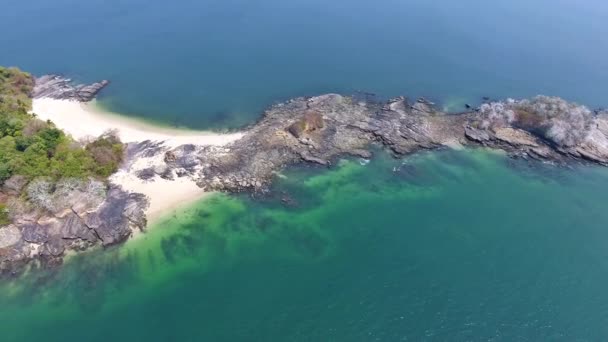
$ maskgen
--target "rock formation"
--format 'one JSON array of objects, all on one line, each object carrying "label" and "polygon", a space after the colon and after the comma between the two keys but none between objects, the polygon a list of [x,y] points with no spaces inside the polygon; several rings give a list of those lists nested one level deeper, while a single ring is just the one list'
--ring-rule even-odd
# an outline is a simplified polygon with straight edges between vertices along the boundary
[{"label": "rock formation", "polygon": [[[126,192],[118,186],[95,180],[63,179],[58,182],[50,182],[40,178],[30,182],[23,176],[15,175],[0,184],[0,200],[8,206],[11,224],[6,226],[0,226],[0,275],[18,272],[30,261],[36,260],[45,265],[60,264],[67,250],[83,250],[97,245],[107,246],[123,242],[132,235],[134,229],[143,230],[147,224],[145,214],[150,202],[144,195]],[[90,85],[72,86],[70,80],[59,76],[51,75],[38,78],[31,95],[36,98],[45,97],[57,99],[65,99],[83,102],[91,100],[108,82],[104,81]]]},{"label": "rock formation", "polygon": [[109,81],[105,80],[88,85],[73,85],[71,79],[56,75],[46,75],[35,79],[35,86],[32,93],[32,98],[48,98],[72,100],[82,102],[88,102],[95,98],[98,93],[109,84]]},{"label": "rock formation", "polygon": [[[201,147],[188,150],[178,149],[167,153],[174,157],[164,159],[169,167],[181,170],[183,166],[179,161],[194,153],[202,167],[194,177],[199,185],[207,190],[230,191],[262,191],[273,179],[275,172],[291,164],[305,161],[329,166],[335,158],[342,155],[370,157],[369,144],[375,143],[385,146],[399,157],[419,151],[456,145],[469,146],[482,146],[505,150],[512,156],[561,162],[576,160],[608,165],[608,115],[592,115],[585,107],[567,103],[561,99],[541,97],[528,101],[508,101],[487,105],[495,109],[502,108],[504,118],[497,120],[494,114],[482,108],[470,112],[452,115],[440,112],[424,99],[411,103],[402,97],[391,100],[384,104],[358,100],[353,97],[329,94],[310,98],[298,98],[270,108],[259,122],[247,131],[243,138],[225,147]],[[530,125],[531,117],[538,117],[538,123]],[[562,108],[563,113],[553,109]]]},{"label": "rock formation", "polygon": [[[377,144],[388,148],[398,157],[421,151],[449,146],[480,146],[504,150],[511,156],[564,163],[570,161],[588,162],[608,166],[608,113],[601,111],[593,112],[584,107],[556,98],[540,96],[531,100],[490,102],[462,114],[446,114],[435,108],[434,104],[424,99],[411,102],[401,96],[382,104],[366,98],[328,94],[308,98],[298,98],[273,106],[266,111],[260,121],[248,128],[242,138],[226,146],[201,146],[192,144],[171,148],[160,142],[145,141],[127,146],[126,166],[140,178],[149,181],[159,177],[171,180],[177,177],[191,177],[204,190],[233,192],[266,190],[277,172],[289,165],[306,162],[329,166],[338,157],[348,155],[370,158],[370,144]],[[133,228],[143,229],[146,223],[144,212],[148,202],[144,195],[128,193],[113,185],[95,185],[90,182],[49,189],[43,184],[29,184],[30,197],[40,201],[39,207],[46,208],[44,212],[19,207],[17,202],[10,211],[17,214],[12,225],[0,229],[0,269],[11,269],[13,265],[35,258],[47,262],[58,262],[66,249],[83,249],[96,244],[105,246],[121,242],[130,236]],[[87,86],[71,86],[69,80],[56,76],[44,76],[38,79],[32,96],[89,101],[106,85],[106,81]],[[3,193],[19,193],[25,184],[21,178],[5,181]],[[159,165],[146,165],[138,170],[135,161],[140,158],[155,160]]]},{"label": "rock formation", "polygon": [[[13,224],[0,228],[0,273],[14,272],[33,259],[39,260],[44,264],[59,264],[67,250],[83,250],[96,245],[107,246],[122,242],[131,236],[134,229],[144,230],[146,223],[145,210],[148,205],[148,199],[141,194],[129,193],[114,185],[106,185],[96,180],[80,180],[72,179],[62,181],[51,188],[44,181],[32,182],[26,190],[30,201],[25,201],[19,198],[14,199],[9,203]],[[15,182],[7,182],[10,186]]]}]

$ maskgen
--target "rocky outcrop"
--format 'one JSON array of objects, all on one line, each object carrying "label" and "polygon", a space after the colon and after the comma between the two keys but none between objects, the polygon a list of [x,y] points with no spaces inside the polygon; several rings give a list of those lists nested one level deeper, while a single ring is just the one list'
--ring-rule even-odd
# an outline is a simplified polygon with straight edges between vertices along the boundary
[{"label": "rocky outcrop", "polygon": [[[37,260],[46,265],[60,264],[66,252],[72,250],[83,250],[98,245],[105,247],[123,242],[131,236],[134,230],[143,230],[147,224],[145,212],[149,205],[149,199],[142,194],[126,192],[121,187],[95,180],[63,179],[57,182],[43,179],[36,179],[30,182],[27,178],[15,175],[0,184],[0,203],[7,206],[11,224],[0,227],[0,274],[17,272],[32,260]],[[35,86],[31,94],[35,98],[45,98],[62,99],[84,102],[92,100],[109,82],[103,81],[89,85],[73,85],[70,79],[55,75],[47,75],[36,79]],[[127,156],[127,162],[133,162],[138,155]]]},{"label": "rocky outcrop", "polygon": [[[10,204],[14,223],[0,228],[0,274],[14,272],[32,260],[37,260],[44,264],[59,264],[67,250],[83,250],[96,245],[108,246],[122,242],[132,235],[134,229],[144,230],[146,223],[145,211],[149,204],[148,199],[142,194],[129,193],[114,185],[104,186],[100,194],[97,186],[92,187],[83,182],[67,193],[59,189],[54,190],[69,198],[59,206],[52,207],[55,211],[50,211],[46,208],[42,209],[20,199],[15,199]],[[82,198],[83,194],[90,198]]]},{"label": "rocky outcrop", "polygon": [[109,84],[109,81],[105,80],[87,85],[74,85],[71,79],[56,75],[45,75],[35,79],[35,85],[31,95],[34,98],[47,98],[71,100],[82,102],[88,102],[95,98],[99,92]]},{"label": "rocky outcrop", "polygon": [[208,190],[235,192],[244,191],[264,191],[277,171],[291,164],[302,162],[331,165],[334,158],[343,155],[370,157],[369,145],[375,143],[386,147],[398,155],[406,155],[418,151],[456,145],[469,146],[481,146],[504,150],[514,157],[566,162],[574,160],[608,165],[608,117],[605,113],[592,115],[586,108],[556,98],[542,97],[527,101],[507,101],[484,104],[482,108],[459,114],[445,114],[436,109],[431,102],[423,99],[411,103],[403,96],[384,103],[377,103],[335,94],[328,94],[310,98],[299,98],[274,106],[266,111],[262,119],[248,130],[242,139],[223,147],[192,147],[165,151],[164,164],[171,169],[184,170],[185,166],[201,187]]},{"label": "rocky outcrop", "polygon": [[[266,111],[260,121],[248,128],[241,139],[224,146],[202,146],[190,144],[172,148],[157,142],[148,141],[128,145],[125,169],[148,182],[160,177],[171,180],[177,177],[190,177],[204,190],[233,192],[266,190],[278,171],[290,165],[304,162],[330,166],[337,157],[348,155],[370,158],[370,144],[384,146],[398,156],[449,146],[480,146],[503,150],[513,157],[546,160],[560,163],[571,161],[589,162],[608,166],[608,112],[593,111],[558,98],[538,97],[531,100],[491,102],[487,98],[482,106],[459,114],[445,114],[431,102],[422,98],[412,102],[402,96],[380,103],[369,97],[347,96],[327,94],[308,98],[298,98],[273,106]],[[146,222],[144,211],[149,204],[143,195],[128,193],[111,184],[104,191],[102,200],[97,201],[86,196],[90,189],[78,193],[78,186],[70,196],[40,197],[39,205],[46,208],[47,213],[23,210],[11,226],[0,228],[0,270],[33,258],[48,262],[57,262],[68,249],[83,249],[96,244],[106,246],[121,242],[130,236],[132,229],[144,229]],[[89,101],[106,85],[106,81],[87,86],[72,86],[69,80],[58,76],[44,76],[36,80],[33,96]],[[5,182],[4,191],[19,192],[24,185],[19,178]],[[36,190],[44,195],[46,189],[42,183]],[[63,197],[77,200],[62,201]]]}]

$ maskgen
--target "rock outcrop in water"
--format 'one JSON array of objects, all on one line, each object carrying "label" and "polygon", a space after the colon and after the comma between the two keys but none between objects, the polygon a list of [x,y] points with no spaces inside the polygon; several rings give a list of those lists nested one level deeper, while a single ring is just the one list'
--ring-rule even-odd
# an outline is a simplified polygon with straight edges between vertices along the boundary
[{"label": "rock outcrop in water", "polygon": [[[31,182],[25,190],[31,201],[25,201],[19,198],[14,199],[9,203],[13,223],[0,229],[0,274],[15,271],[33,259],[39,260],[44,265],[61,263],[66,251],[71,250],[81,251],[97,245],[107,246],[123,242],[132,235],[134,229],[144,229],[146,225],[145,211],[149,202],[144,195],[127,192],[115,185],[106,185],[98,181],[92,180],[85,181],[72,179],[62,181],[52,187],[44,181]],[[7,182],[2,189],[3,192],[15,190],[7,187],[13,182]]]},{"label": "rock outcrop in water", "polygon": [[[561,99],[540,96],[532,100],[500,102],[485,104],[474,111],[458,114],[441,113],[428,101],[421,99],[412,103],[401,97],[382,103],[359,100],[355,97],[330,94],[309,98],[298,98],[270,108],[259,122],[250,128],[242,139],[223,147],[192,147],[188,149],[179,148],[166,153],[172,158],[165,158],[166,165],[182,174],[194,177],[203,189],[232,192],[264,190],[273,179],[275,172],[289,165],[302,162],[331,165],[333,159],[343,154],[370,158],[369,145],[375,143],[387,147],[398,156],[408,155],[417,151],[441,148],[447,146],[483,146],[507,151],[511,156],[559,162],[571,160],[586,161],[608,166],[608,113],[591,113],[586,107],[568,103]],[[191,165],[194,154],[202,167],[194,174],[180,161],[189,160]]]},{"label": "rock outcrop in water", "polygon": [[[23,176],[15,174],[0,182],[0,199],[3,223],[0,227],[0,275],[21,271],[24,265],[33,260],[37,260],[44,265],[54,265],[61,262],[66,252],[70,250],[83,250],[97,245],[107,246],[123,242],[132,235],[135,229],[144,229],[146,225],[145,211],[149,205],[149,201],[143,194],[129,193],[118,186],[91,179],[86,180],[71,178],[63,178],[59,181],[41,178],[31,180]],[[82,101],[90,101],[108,82],[106,81],[86,86],[72,86],[67,79],[56,76],[45,76],[37,79],[31,96]]]},{"label": "rock outcrop in water", "polygon": [[32,93],[32,98],[47,98],[71,100],[82,102],[88,102],[95,98],[98,93],[110,83],[106,80],[87,85],[73,85],[72,80],[58,75],[45,75],[35,79],[35,86]]},{"label": "rock outcrop in water", "polygon": [[[422,99],[412,102],[401,96],[384,103],[354,96],[327,94],[315,97],[294,99],[274,106],[267,110],[260,121],[248,128],[242,138],[226,146],[203,146],[192,144],[171,148],[160,142],[147,141],[128,145],[126,162],[130,171],[143,180],[152,181],[157,177],[171,180],[180,177],[192,177],[203,190],[237,192],[245,191],[262,192],[266,190],[279,170],[297,163],[312,163],[328,166],[338,157],[348,155],[371,158],[370,145],[377,144],[388,148],[397,156],[449,146],[482,146],[506,151],[510,156],[556,162],[581,161],[608,166],[608,113],[589,109],[557,98],[540,96],[530,100],[485,103],[479,108],[458,114],[448,114],[440,111],[429,101]],[[145,196],[126,192],[114,185],[96,186],[97,191],[91,191],[90,183],[67,186],[68,194],[50,195],[45,212],[17,207],[10,211],[18,215],[13,225],[0,229],[0,271],[13,269],[14,265],[37,259],[50,263],[59,262],[66,249],[82,250],[94,245],[109,245],[121,242],[130,236],[133,228],[143,229],[146,224],[144,212],[149,203]],[[69,80],[56,76],[45,76],[38,79],[32,96],[81,101],[89,101],[106,85],[106,81],[87,86],[71,86]],[[19,192],[24,185],[18,178],[5,181],[3,192]],[[134,165],[138,158],[148,158],[158,162],[138,170]],[[42,184],[36,191],[47,191]]]}]

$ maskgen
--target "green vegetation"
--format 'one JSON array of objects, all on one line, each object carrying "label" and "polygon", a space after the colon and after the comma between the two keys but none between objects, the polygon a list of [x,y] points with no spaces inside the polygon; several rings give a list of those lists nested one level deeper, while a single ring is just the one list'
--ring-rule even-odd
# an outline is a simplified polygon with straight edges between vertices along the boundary
[{"label": "green vegetation", "polygon": [[[123,155],[123,145],[113,134],[109,133],[91,142],[82,143],[74,140],[51,122],[38,119],[34,114],[30,114],[31,106],[31,100],[29,96],[34,85],[34,80],[30,75],[15,68],[6,68],[0,67],[0,187],[7,180],[15,175],[23,176],[29,181],[39,177],[43,177],[54,182],[67,178],[89,178],[104,179],[117,170]],[[7,220],[6,215],[6,207],[0,202],[0,226]]]},{"label": "green vegetation", "polygon": [[117,170],[122,159],[123,153],[123,146],[119,139],[113,134],[106,134],[87,145],[85,150],[92,158],[94,162],[92,166],[92,171],[96,174],[103,177],[108,177]]},{"label": "green vegetation", "polygon": [[15,68],[6,68],[0,67],[0,113],[10,113],[14,116],[22,118],[27,115],[28,110],[31,108],[31,101],[29,94],[34,85],[34,80],[30,75]]},{"label": "green vegetation", "polygon": [[104,178],[115,172],[122,158],[122,145],[118,139],[109,134],[85,145],[78,143],[59,129],[51,122],[45,122],[28,113],[31,107],[31,101],[28,96],[32,89],[34,83],[31,76],[14,68],[0,68],[0,183],[14,175],[21,175],[31,179],[38,177],[48,177],[55,180],[68,177],[73,178],[84,178],[89,177]]},{"label": "green vegetation", "polygon": [[0,203],[0,226],[6,225],[10,223],[9,214],[8,210],[4,204]]}]

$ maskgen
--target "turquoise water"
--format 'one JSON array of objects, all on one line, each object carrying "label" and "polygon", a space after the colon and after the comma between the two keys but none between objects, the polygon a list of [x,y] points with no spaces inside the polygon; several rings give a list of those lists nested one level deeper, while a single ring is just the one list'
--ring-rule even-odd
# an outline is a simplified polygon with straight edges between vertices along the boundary
[{"label": "turquoise water", "polygon": [[[597,167],[576,165],[566,168],[514,160],[482,150],[428,152],[397,161],[380,150],[369,164],[359,159],[344,160],[332,169],[297,167],[284,172],[267,198],[219,195],[176,212],[155,224],[148,233],[122,246],[75,256],[58,270],[38,270],[17,279],[0,281],[0,341],[435,341],[515,341],[599,341],[608,337],[608,212],[604,209],[608,191],[608,170]],[[38,74],[58,71],[83,82],[106,78],[114,81],[99,100],[111,110],[173,125],[200,128],[232,129],[255,121],[266,105],[295,96],[363,90],[385,97],[401,94],[429,96],[451,110],[460,110],[465,102],[475,103],[481,97],[522,97],[543,93],[558,95],[595,107],[605,106],[608,75],[608,6],[604,1],[546,0],[464,0],[294,1],[260,0],[145,1],[7,0],[0,11],[0,65],[17,65]],[[281,197],[291,196],[295,206],[283,206]]]},{"label": "turquoise water", "polygon": [[461,110],[465,102],[476,103],[482,97],[523,97],[543,93],[562,96],[593,106],[607,106],[606,83],[608,76],[608,26],[605,19],[608,15],[608,4],[601,0],[460,0],[348,0],[186,0],[168,1],[73,0],[35,1],[7,0],[0,12],[0,65],[17,65],[38,74],[59,71],[84,82],[105,78],[115,81],[102,97],[103,104],[113,110],[175,125],[203,128],[235,128],[254,121],[266,105],[292,97],[334,91],[347,93],[357,90],[373,92],[386,97],[395,95],[426,96],[447,104],[450,110]]},{"label": "turquoise water", "polygon": [[288,193],[297,205],[284,208],[279,195],[254,202],[248,197],[216,196],[158,223],[145,236],[123,247],[76,257],[56,273],[39,272],[0,287],[0,318],[3,341],[67,341],[71,340],[104,341],[317,341],[528,340],[599,341],[608,335],[608,298],[605,287],[608,280],[608,213],[605,209],[608,175],[606,169],[579,166],[569,170],[517,161],[482,151],[444,151],[395,160],[382,153],[365,167],[359,160],[344,161],[330,171],[302,168],[287,171],[275,190]]}]

